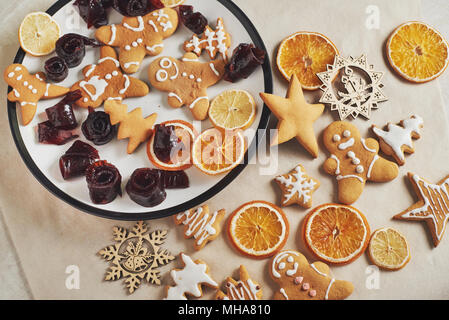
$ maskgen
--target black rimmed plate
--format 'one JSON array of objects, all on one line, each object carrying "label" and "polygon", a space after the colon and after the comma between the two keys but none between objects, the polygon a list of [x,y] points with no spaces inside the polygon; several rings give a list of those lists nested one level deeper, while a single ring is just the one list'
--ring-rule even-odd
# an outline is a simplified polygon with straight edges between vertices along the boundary
[{"label": "black rimmed plate", "polygon": [[[68,181],[63,180],[59,171],[58,159],[70,146],[71,142],[64,146],[43,145],[37,142],[36,125],[45,120],[44,109],[58,103],[58,99],[39,101],[38,106],[38,113],[28,126],[22,126],[16,108],[16,103],[8,102],[8,113],[11,130],[18,150],[29,169],[42,185],[55,195],[79,210],[101,217],[120,220],[145,220],[166,217],[202,204],[229,185],[244,169],[249,161],[254,155],[267,127],[270,113],[258,97],[259,92],[272,93],[272,75],[268,56],[264,64],[249,78],[232,84],[223,80],[208,90],[209,98],[214,97],[224,90],[241,89],[249,91],[255,99],[258,107],[255,123],[246,131],[250,146],[245,157],[245,162],[226,174],[214,177],[205,175],[195,168],[187,170],[192,186],[185,190],[167,190],[167,200],[153,208],[140,207],[125,194],[109,204],[100,206],[92,204],[89,198],[87,186],[84,177]],[[231,52],[239,43],[252,43],[265,51],[265,46],[259,34],[247,16],[231,0],[189,0],[186,4],[192,5],[209,19],[209,23],[213,28],[217,18],[222,17],[227,29],[232,36]],[[117,166],[123,177],[123,188],[135,168],[152,167],[146,155],[146,146],[142,145],[133,155],[127,155],[126,150],[127,140],[119,141],[115,140],[107,145],[98,147],[101,158]],[[123,100],[130,108],[143,107],[144,117],[154,112],[158,113],[157,122],[178,119],[194,122],[188,108],[174,109],[167,105],[167,94],[151,88],[150,94],[144,97]],[[89,30],[76,11],[71,0],[59,0],[47,12],[54,17],[61,27],[62,34],[73,32],[93,37],[94,29]],[[184,53],[181,44],[193,34],[181,24],[175,34],[164,41],[165,48],[161,56],[172,56],[180,59]],[[82,77],[81,69],[88,64],[95,63],[99,58],[99,49],[89,49],[81,66],[70,70],[69,76],[61,85],[69,87]],[[14,62],[23,64],[33,73],[43,70],[44,61],[50,57],[32,57],[19,48]],[[139,72],[133,75],[148,83],[147,69],[154,57],[146,57]],[[112,9],[109,15],[109,23],[120,23],[122,16]],[[193,123],[199,131],[212,127],[209,120]],[[76,114],[79,124],[87,118],[87,110],[76,109]],[[204,54],[201,59],[206,62],[208,58]],[[80,132],[81,140],[88,142]]]}]

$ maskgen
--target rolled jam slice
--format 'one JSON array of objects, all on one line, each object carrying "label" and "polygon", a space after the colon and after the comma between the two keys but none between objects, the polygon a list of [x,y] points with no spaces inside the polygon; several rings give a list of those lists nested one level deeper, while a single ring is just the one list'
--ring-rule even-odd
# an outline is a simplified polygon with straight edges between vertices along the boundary
[{"label": "rolled jam slice", "polygon": [[66,79],[68,75],[68,66],[64,60],[65,59],[63,59],[59,57],[55,57],[48,59],[45,63],[44,68],[47,76],[52,82],[58,83]]},{"label": "rolled jam slice", "polygon": [[87,140],[92,141],[96,145],[103,145],[109,143],[116,135],[117,129],[117,125],[112,125],[111,123],[109,114],[102,111],[95,111],[91,108],[89,108],[89,114],[87,118],[83,123],[81,128],[83,133]]},{"label": "rolled jam slice", "polygon": [[112,202],[118,195],[122,196],[121,183],[122,178],[120,173],[116,167],[106,161],[97,161],[89,166],[86,171],[86,179],[89,191],[90,198],[94,204],[106,204]]},{"label": "rolled jam slice", "polygon": [[161,177],[161,173],[159,170],[146,168],[141,168],[134,171],[131,177],[126,186],[126,190],[130,198],[135,202],[140,205],[144,207],[153,207],[158,205],[163,202],[166,198],[166,193],[162,184]]},{"label": "rolled jam slice", "polygon": [[266,52],[256,47],[252,44],[248,44],[242,43],[235,49],[231,58],[229,64],[226,65],[225,70],[224,78],[225,80],[233,83],[241,79],[247,79],[255,70],[258,67],[264,63],[266,55]]},{"label": "rolled jam slice", "polygon": [[96,40],[85,37],[78,34],[72,33],[68,33],[57,40],[56,45],[56,54],[65,61],[68,67],[72,68],[76,67],[81,64],[86,52],[85,45],[96,46],[100,45]]},{"label": "rolled jam slice", "polygon": [[99,155],[97,150],[88,144],[81,141],[82,140],[76,140],[73,144],[60,159],[59,164],[61,174],[64,180],[85,175],[86,169],[94,162],[99,159]]}]

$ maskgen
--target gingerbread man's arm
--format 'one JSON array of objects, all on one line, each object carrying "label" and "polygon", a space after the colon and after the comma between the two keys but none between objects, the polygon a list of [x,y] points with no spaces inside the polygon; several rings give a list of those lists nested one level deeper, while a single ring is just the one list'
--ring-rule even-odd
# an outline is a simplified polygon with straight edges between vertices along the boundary
[{"label": "gingerbread man's arm", "polygon": [[352,283],[347,281],[341,280],[335,280],[331,285],[331,287],[328,293],[328,300],[341,300],[345,299],[351,295],[354,289],[354,287]]},{"label": "gingerbread man's arm", "polygon": [[323,166],[324,171],[330,175],[338,175],[339,173],[339,165],[338,158],[331,157],[326,160]]},{"label": "gingerbread man's arm", "polygon": [[376,153],[379,152],[379,145],[378,141],[372,138],[369,138],[365,140],[365,146],[372,150],[376,150]]},{"label": "gingerbread man's arm", "polygon": [[95,35],[96,39],[102,43],[106,45],[115,46],[121,46],[124,32],[123,34],[123,27],[120,25],[113,24],[108,26],[103,26],[96,30]]},{"label": "gingerbread man's arm", "polygon": [[203,83],[207,86],[211,86],[217,83],[223,76],[225,72],[225,64],[224,60],[220,59],[218,59],[209,63],[205,63],[202,67],[204,76],[202,76],[208,80]]}]

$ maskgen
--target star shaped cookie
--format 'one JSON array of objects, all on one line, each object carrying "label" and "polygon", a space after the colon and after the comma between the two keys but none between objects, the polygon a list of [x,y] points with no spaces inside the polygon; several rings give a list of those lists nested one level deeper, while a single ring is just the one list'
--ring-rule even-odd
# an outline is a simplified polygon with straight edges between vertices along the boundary
[{"label": "star shaped cookie", "polygon": [[295,203],[305,208],[312,208],[312,193],[319,188],[320,184],[318,180],[312,178],[307,175],[303,166],[298,164],[293,170],[288,173],[284,175],[279,176],[274,179],[281,189],[283,194],[281,204],[283,207],[291,205]]},{"label": "star shaped cookie", "polygon": [[434,245],[436,248],[441,241],[444,235],[447,223],[449,219],[449,175],[437,184],[432,184],[413,173],[408,173],[408,177],[412,184],[415,191],[420,200],[406,210],[394,217],[394,219],[416,221],[426,221],[431,232]]},{"label": "star shaped cookie", "polygon": [[314,158],[318,158],[318,145],[313,126],[314,122],[321,116],[325,108],[323,104],[317,104],[313,105],[306,102],[301,85],[295,74],[291,79],[286,99],[281,97],[265,93],[259,93],[262,99],[279,120],[277,133],[272,142],[272,146],[281,144],[295,138]]}]

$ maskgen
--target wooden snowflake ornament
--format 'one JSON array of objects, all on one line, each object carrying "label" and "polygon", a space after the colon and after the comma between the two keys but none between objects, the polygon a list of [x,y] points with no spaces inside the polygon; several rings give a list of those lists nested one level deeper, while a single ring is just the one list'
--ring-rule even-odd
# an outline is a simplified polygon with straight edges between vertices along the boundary
[{"label": "wooden snowflake ornament", "polygon": [[[334,64],[327,66],[327,71],[316,74],[323,84],[320,88],[324,93],[319,102],[330,104],[332,111],[338,110],[341,121],[344,120],[351,115],[354,119],[361,115],[370,120],[372,109],[378,109],[378,103],[389,100],[380,89],[383,88],[382,80],[384,73],[380,71],[375,71],[373,65],[369,65],[365,53],[357,59],[352,57],[346,58],[338,55],[335,57]],[[338,87],[335,84],[339,82],[342,85]]]},{"label": "wooden snowflake ornament", "polygon": [[115,281],[125,277],[125,282],[129,292],[131,294],[139,287],[142,279],[144,279],[149,283],[160,285],[160,271],[157,269],[175,259],[167,250],[163,250],[159,247],[163,244],[167,234],[167,230],[158,230],[150,233],[148,227],[144,222],[140,221],[133,227],[131,231],[121,227],[113,227],[113,234],[116,243],[102,249],[98,253],[104,260],[112,262],[112,266],[107,270],[104,280],[109,281]]}]

